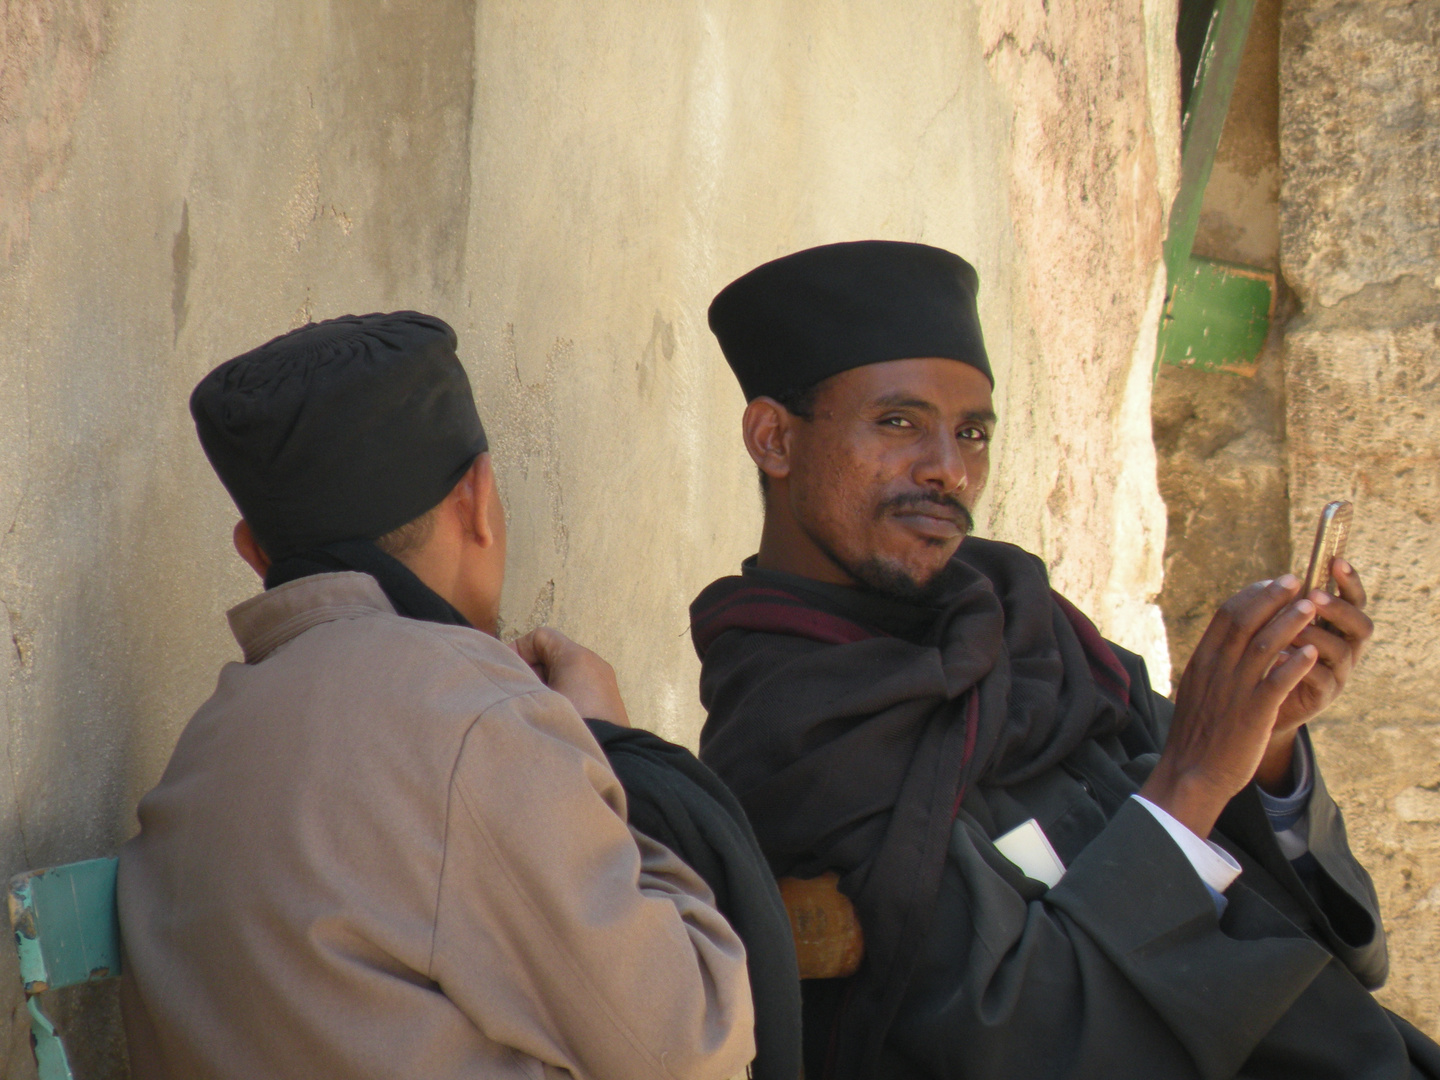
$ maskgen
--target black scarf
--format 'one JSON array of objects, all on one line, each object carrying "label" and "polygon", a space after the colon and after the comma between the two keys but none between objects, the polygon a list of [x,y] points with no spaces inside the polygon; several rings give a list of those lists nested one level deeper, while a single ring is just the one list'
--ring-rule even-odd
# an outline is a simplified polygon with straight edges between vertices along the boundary
[{"label": "black scarf", "polygon": [[265,588],[270,589],[294,580],[318,574],[352,571],[368,574],[376,580],[398,614],[405,617],[449,625],[470,626],[464,616],[447,601],[432,590],[401,562],[383,551],[371,541],[350,540],[335,542],[289,556],[271,565],[265,576]]},{"label": "black scarf", "polygon": [[689,751],[641,729],[624,728],[602,721],[588,720],[588,724],[626,791],[630,825],[670,849],[707,882],[719,908],[745,943],[755,1015],[756,1056],[749,1071],[753,1080],[798,1080],[801,1073],[801,1007],[799,978],[790,923],[776,884],[742,808],[723,782]]},{"label": "black scarf", "polygon": [[[603,721],[586,720],[626,792],[631,826],[672,850],[703,879],[715,895],[717,907],[745,944],[755,1015],[756,1057],[749,1068],[753,1080],[796,1080],[801,1071],[799,981],[790,926],[774,880],[741,808],[720,779],[687,750],[642,730],[624,729]],[[272,565],[264,580],[267,589],[310,575],[353,570],[373,576],[400,616],[449,625],[470,626],[464,616],[401,563],[368,541],[343,541],[294,555]]]},{"label": "black scarf", "polygon": [[710,715],[701,736],[702,758],[737,792],[776,875],[841,871],[843,890],[854,900],[866,935],[865,961],[850,985],[829,1056],[835,1076],[870,1076],[928,930],[955,815],[968,788],[977,785],[1008,786],[1054,768],[1086,739],[1117,731],[1127,721],[1128,674],[1089,621],[1052,592],[1041,560],[1011,545],[967,537],[946,571],[934,607],[924,610],[856,589],[839,589],[756,570],[714,583],[692,605],[692,634],[702,661],[701,697]]}]

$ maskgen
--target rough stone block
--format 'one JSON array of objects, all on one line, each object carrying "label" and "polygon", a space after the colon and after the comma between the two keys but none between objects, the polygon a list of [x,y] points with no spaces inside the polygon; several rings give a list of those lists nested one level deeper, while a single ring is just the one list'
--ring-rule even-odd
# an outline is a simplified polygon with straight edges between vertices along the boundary
[{"label": "rough stone block", "polygon": [[1390,948],[1390,978],[1378,999],[1434,1036],[1440,1037],[1440,997],[1435,990],[1435,958],[1440,951],[1440,797],[1440,727],[1433,719],[1411,716],[1388,722],[1368,717],[1312,724],[1316,751],[1333,797],[1343,809],[1352,848],[1372,875],[1380,901]]},{"label": "rough stone block", "polygon": [[1292,541],[1297,562],[1308,557],[1316,516],[1325,501],[1348,497],[1357,504],[1349,551],[1366,582],[1377,630],[1371,650],[1338,708],[1347,714],[1436,715],[1440,698],[1440,665],[1435,664],[1434,641],[1440,622],[1440,351],[1440,319],[1433,309],[1427,316],[1402,321],[1397,325],[1365,325],[1365,320],[1326,319],[1292,329],[1286,340]]},{"label": "rough stone block", "polygon": [[1165,585],[1159,599],[1167,625],[1173,668],[1178,678],[1216,609],[1225,598],[1251,582],[1283,573],[1291,564],[1280,356],[1278,342],[1273,351],[1267,348],[1254,379],[1163,365],[1155,388],[1153,425],[1162,495],[1167,506],[1169,527],[1165,555]]},{"label": "rough stone block", "polygon": [[1369,0],[1363,4],[1338,0],[1294,0],[1285,4],[1282,27],[1280,136],[1283,167],[1281,227],[1282,266],[1287,280],[1305,302],[1330,306],[1370,284],[1386,283],[1411,273],[1433,281],[1440,266],[1440,74],[1440,0]]}]

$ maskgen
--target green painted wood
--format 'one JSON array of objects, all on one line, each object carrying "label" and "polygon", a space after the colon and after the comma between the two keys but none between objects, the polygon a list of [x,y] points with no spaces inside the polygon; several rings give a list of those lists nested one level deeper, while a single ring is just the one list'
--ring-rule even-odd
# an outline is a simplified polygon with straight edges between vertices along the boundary
[{"label": "green painted wood", "polygon": [[10,881],[8,901],[31,1024],[31,1041],[40,1080],[75,1080],[61,1037],[41,1007],[39,995],[48,990],[116,977],[122,971],[116,893],[117,859],[107,857],[21,874]]},{"label": "green painted wood", "polygon": [[1165,257],[1170,283],[1177,281],[1191,253],[1199,223],[1201,207],[1223,129],[1256,0],[1216,0],[1194,84],[1182,123],[1182,155],[1180,188],[1172,208],[1165,247]]},{"label": "green painted wood", "polygon": [[1191,256],[1180,278],[1172,280],[1172,295],[1163,318],[1158,341],[1158,362],[1250,375],[1268,336],[1275,298],[1275,275],[1264,270]]},{"label": "green painted wood", "polygon": [[1195,83],[1207,35],[1217,0],[1181,0],[1177,17],[1176,40],[1180,61],[1182,117],[1188,107]]},{"label": "green painted wood", "polygon": [[[1254,305],[1249,286],[1213,276],[1191,257],[1204,197],[1228,111],[1256,0],[1190,0],[1182,10],[1179,46],[1192,49],[1197,21],[1209,7],[1209,19],[1192,86],[1188,88],[1182,126],[1182,154],[1180,187],[1172,207],[1163,253],[1167,275],[1167,298],[1159,330],[1154,371],[1157,376],[1161,363],[1186,363],[1218,370],[1238,371],[1251,362],[1201,358],[1233,353],[1237,337],[1246,341],[1257,331],[1245,315]],[[1224,326],[1210,326],[1199,321],[1205,311],[1225,316]],[[1261,345],[1267,332],[1270,305],[1267,301],[1264,333],[1260,334]]]},{"label": "green painted wood", "polygon": [[41,1009],[38,996],[31,996],[27,1003],[31,1021],[31,1042],[39,1080],[74,1080],[74,1075],[64,1046],[55,1027]]},{"label": "green painted wood", "polygon": [[11,881],[10,908],[26,992],[31,993],[119,976],[121,962],[115,893],[117,860],[107,857],[23,874]]}]

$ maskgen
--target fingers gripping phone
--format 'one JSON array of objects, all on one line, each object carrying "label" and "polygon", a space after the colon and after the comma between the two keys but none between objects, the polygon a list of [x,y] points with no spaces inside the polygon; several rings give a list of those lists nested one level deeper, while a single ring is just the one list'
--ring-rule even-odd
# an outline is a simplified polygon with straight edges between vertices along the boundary
[{"label": "fingers gripping phone", "polygon": [[1305,577],[1302,597],[1307,596],[1313,590],[1319,588],[1334,595],[1338,595],[1331,568],[1333,559],[1344,557],[1350,527],[1353,516],[1353,504],[1343,500],[1329,502],[1322,510],[1317,527],[1315,543]]}]

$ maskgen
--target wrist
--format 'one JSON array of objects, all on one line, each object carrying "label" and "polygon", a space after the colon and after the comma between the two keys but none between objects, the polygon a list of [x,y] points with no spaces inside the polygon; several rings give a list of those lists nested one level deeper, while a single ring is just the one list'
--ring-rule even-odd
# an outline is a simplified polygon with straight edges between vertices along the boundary
[{"label": "wrist", "polygon": [[1254,777],[1256,783],[1268,793],[1281,796],[1290,794],[1294,786],[1293,771],[1292,767],[1295,741],[1299,730],[1292,730],[1287,732],[1277,732],[1273,734]]},{"label": "wrist", "polygon": [[1231,795],[1217,791],[1212,783],[1188,773],[1176,774],[1165,768],[1163,759],[1138,793],[1144,798],[1159,807],[1199,837],[1208,837]]}]

